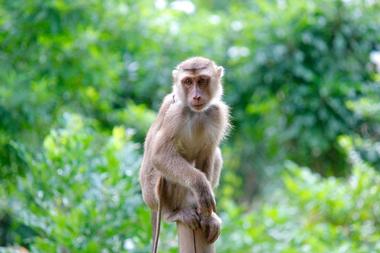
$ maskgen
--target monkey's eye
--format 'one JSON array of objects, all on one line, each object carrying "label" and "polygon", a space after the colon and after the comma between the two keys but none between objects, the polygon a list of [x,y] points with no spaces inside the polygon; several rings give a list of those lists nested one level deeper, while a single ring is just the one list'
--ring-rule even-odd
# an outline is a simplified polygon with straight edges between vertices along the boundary
[{"label": "monkey's eye", "polygon": [[201,76],[198,80],[198,84],[201,85],[207,85],[209,81],[208,78],[202,77]]},{"label": "monkey's eye", "polygon": [[184,85],[188,87],[192,85],[192,79],[190,78],[185,78],[182,82]]}]

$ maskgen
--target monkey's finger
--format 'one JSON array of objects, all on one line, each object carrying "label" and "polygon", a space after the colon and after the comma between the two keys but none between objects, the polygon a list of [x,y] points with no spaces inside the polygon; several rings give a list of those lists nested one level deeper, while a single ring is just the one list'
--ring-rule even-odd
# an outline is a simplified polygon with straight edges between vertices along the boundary
[{"label": "monkey's finger", "polygon": [[207,216],[211,216],[213,212],[215,209],[215,204],[212,203],[214,202],[209,202],[208,206],[206,207],[208,208],[204,208],[200,210],[202,211],[200,213]]},{"label": "monkey's finger", "polygon": [[205,205],[206,204],[207,211],[210,213],[214,210],[215,212],[216,207],[216,203],[214,198],[210,198],[206,201]]},{"label": "monkey's finger", "polygon": [[211,194],[206,194],[202,196],[199,201],[198,206],[200,209],[201,213],[209,213],[215,208],[216,204],[214,198]]},{"label": "monkey's finger", "polygon": [[209,204],[208,207],[208,211],[211,215],[212,211],[215,211],[216,207],[216,203],[214,199],[212,198],[210,202],[207,204]]}]

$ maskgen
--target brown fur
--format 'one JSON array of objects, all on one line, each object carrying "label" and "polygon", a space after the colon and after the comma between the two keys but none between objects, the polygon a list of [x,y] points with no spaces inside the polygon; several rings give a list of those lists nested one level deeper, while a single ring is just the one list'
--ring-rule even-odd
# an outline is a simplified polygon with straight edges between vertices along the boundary
[{"label": "brown fur", "polygon": [[[218,185],[221,168],[223,163],[219,145],[229,126],[229,109],[221,100],[222,91],[221,78],[223,74],[223,69],[207,58],[195,57],[182,62],[173,73],[173,92],[165,97],[162,104],[157,117],[148,132],[144,147],[144,155],[140,173],[140,180],[144,200],[152,210],[157,211],[160,202],[164,219],[171,221],[182,222],[194,229],[201,227],[210,243],[216,240],[220,232],[220,220],[215,213],[216,205],[212,188]],[[185,88],[181,82],[184,78],[198,78],[198,74],[209,76],[210,82],[202,88],[195,81],[190,91],[184,92]],[[165,179],[161,192],[157,192],[157,185],[161,177]],[[195,108],[193,104],[198,102],[202,103],[201,108]],[[199,70],[195,75],[190,69]],[[195,102],[194,93],[198,96]]]}]

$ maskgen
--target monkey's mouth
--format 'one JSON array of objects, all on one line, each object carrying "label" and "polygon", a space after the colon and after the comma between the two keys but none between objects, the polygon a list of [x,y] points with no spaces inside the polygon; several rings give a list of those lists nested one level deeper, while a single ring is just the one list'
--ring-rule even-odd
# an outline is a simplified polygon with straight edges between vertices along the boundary
[{"label": "monkey's mouth", "polygon": [[202,110],[204,108],[205,104],[203,103],[201,104],[192,104],[192,107],[196,110]]}]

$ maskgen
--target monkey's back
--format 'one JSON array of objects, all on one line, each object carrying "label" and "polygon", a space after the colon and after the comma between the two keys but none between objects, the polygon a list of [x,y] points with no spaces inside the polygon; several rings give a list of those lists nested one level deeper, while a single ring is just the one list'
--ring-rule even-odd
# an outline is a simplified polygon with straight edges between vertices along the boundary
[{"label": "monkey's back", "polygon": [[142,194],[144,201],[151,209],[156,210],[158,206],[157,190],[157,186],[160,176],[160,172],[156,169],[154,167],[152,163],[152,148],[154,140],[155,135],[160,129],[163,123],[166,113],[170,106],[172,102],[172,94],[168,94],[164,99],[157,116],[155,120],[149,129],[147,133],[146,138],[144,144],[144,151],[143,158],[139,173],[139,179],[142,191]]}]

